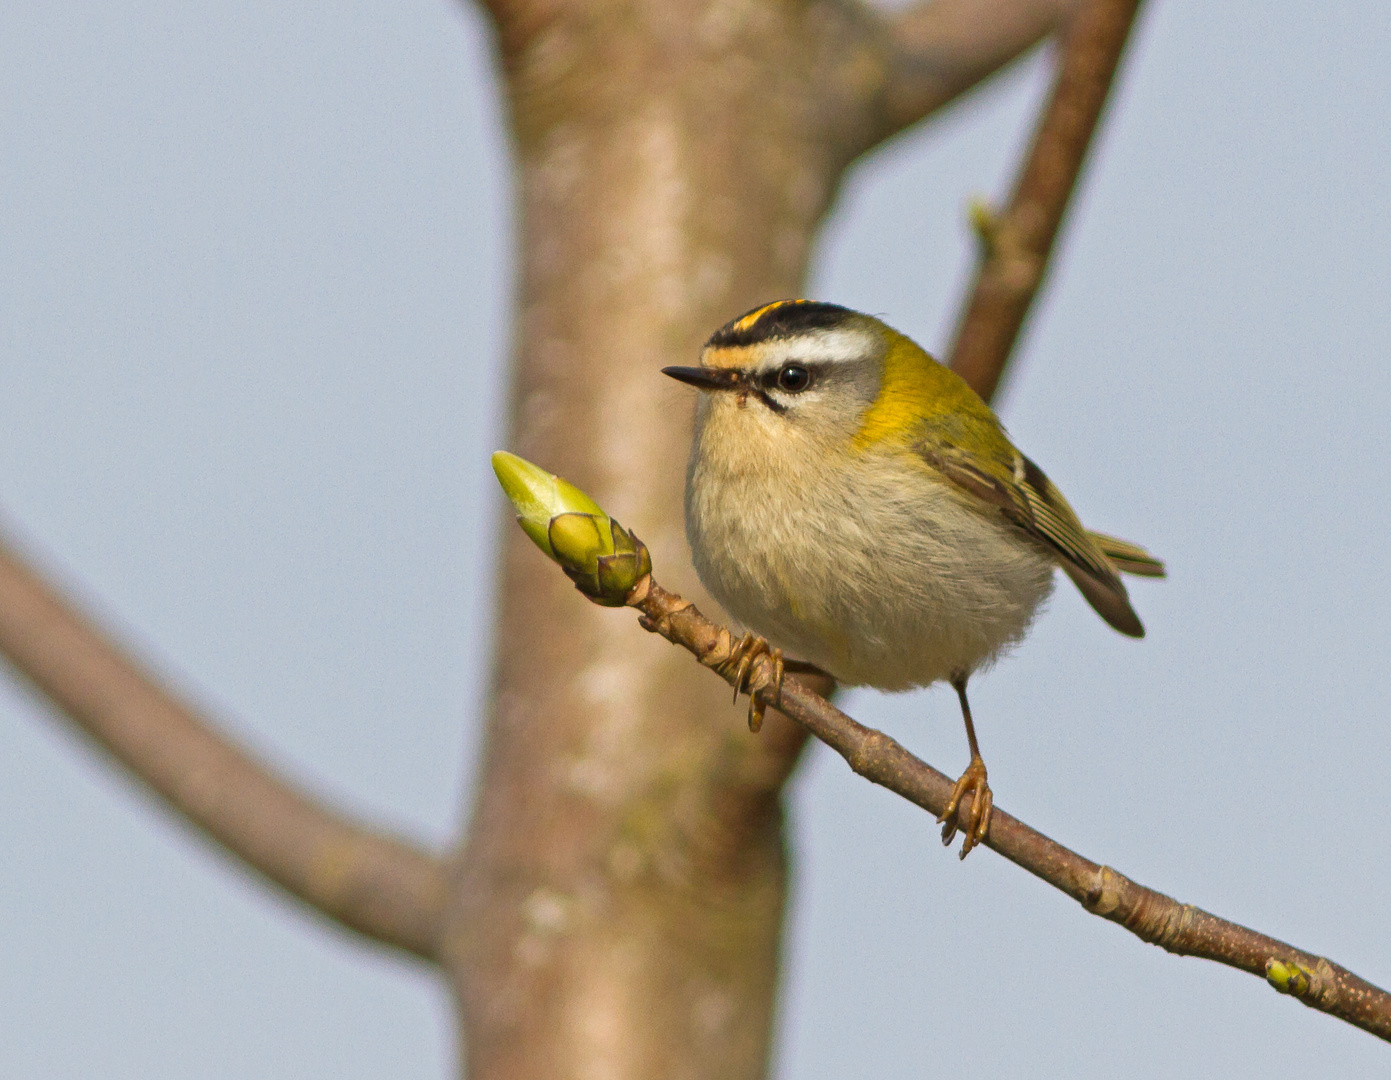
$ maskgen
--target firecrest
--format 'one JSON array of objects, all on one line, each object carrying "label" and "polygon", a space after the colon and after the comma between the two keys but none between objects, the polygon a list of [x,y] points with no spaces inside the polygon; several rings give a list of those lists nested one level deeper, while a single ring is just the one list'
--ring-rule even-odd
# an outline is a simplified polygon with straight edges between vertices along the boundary
[{"label": "firecrest", "polygon": [[713,333],[697,367],[667,367],[663,373],[701,389],[685,495],[686,530],[701,582],[729,613],[762,639],[759,646],[802,661],[788,670],[820,669],[843,684],[900,690],[949,680],[959,697],[972,759],[942,817],[944,843],[951,843],[961,799],[971,795],[962,858],[986,836],[993,802],[967,702],[967,680],[1023,637],[1061,566],[1096,612],[1119,632],[1137,638],[1144,634],[1119,573],[1162,577],[1164,564],[1133,544],[1085,529],[1056,486],[1012,444],[994,413],[965,382],[906,337],[873,317],[828,303],[788,299],[757,308]]}]

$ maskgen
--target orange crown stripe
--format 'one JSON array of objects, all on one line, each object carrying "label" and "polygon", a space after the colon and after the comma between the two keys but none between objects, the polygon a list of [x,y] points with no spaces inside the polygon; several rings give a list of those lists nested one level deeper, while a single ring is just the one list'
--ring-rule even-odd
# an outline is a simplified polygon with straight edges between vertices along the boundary
[{"label": "orange crown stripe", "polygon": [[734,332],[744,332],[750,330],[759,320],[772,311],[786,306],[809,303],[807,299],[786,299],[773,302],[755,310],[736,322],[731,329]]}]

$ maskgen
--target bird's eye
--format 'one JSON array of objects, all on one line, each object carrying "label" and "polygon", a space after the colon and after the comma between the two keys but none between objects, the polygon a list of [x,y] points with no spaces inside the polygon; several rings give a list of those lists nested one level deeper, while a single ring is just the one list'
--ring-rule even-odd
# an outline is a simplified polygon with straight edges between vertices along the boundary
[{"label": "bird's eye", "polygon": [[811,374],[807,367],[797,364],[787,364],[780,369],[777,376],[777,386],[785,392],[796,393],[803,391],[811,384]]}]

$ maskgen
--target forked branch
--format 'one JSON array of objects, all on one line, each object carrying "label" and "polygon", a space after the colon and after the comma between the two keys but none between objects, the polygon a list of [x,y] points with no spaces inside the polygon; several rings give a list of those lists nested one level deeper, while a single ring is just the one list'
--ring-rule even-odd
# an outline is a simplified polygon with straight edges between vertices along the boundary
[{"label": "forked branch", "polygon": [[426,958],[434,959],[435,936],[446,897],[445,872],[439,860],[402,840],[379,833],[335,813],[218,733],[212,724],[157,683],[62,599],[0,540],[0,652],[84,732],[98,742],[183,817],[269,879],[326,916],[366,936]]}]

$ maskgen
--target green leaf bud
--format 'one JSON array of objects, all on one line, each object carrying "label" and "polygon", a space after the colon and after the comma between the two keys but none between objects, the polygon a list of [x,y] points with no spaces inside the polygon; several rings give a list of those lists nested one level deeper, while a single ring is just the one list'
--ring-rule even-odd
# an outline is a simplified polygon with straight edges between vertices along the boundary
[{"label": "green leaf bud", "polygon": [[1302,965],[1295,962],[1287,963],[1273,959],[1266,964],[1266,979],[1279,992],[1301,997],[1308,992],[1312,973]]},{"label": "green leaf bud", "polygon": [[499,451],[491,457],[499,481],[518,512],[518,523],[538,547],[561,566],[579,590],[595,602],[607,606],[622,606],[635,584],[652,569],[650,555],[644,544],[606,515],[596,503],[573,485],[510,453]]},{"label": "green leaf bud", "polygon": [[552,518],[565,513],[591,514],[604,517],[603,510],[586,495],[569,483],[516,455],[498,450],[492,456],[492,464],[501,486],[516,510],[518,522],[530,538],[550,557],[559,561],[547,538]]},{"label": "green leaf bud", "polygon": [[559,514],[551,519],[548,530],[548,539],[555,558],[562,565],[591,571],[595,567],[599,558],[614,553],[614,548],[608,519],[604,514],[571,513]]}]

